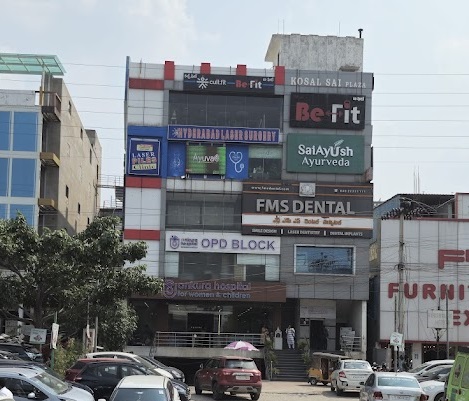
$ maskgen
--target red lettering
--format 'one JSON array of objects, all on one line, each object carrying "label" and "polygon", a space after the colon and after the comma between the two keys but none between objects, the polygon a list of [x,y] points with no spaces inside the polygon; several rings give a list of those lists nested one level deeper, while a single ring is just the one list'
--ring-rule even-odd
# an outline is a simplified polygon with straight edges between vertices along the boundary
[{"label": "red lettering", "polygon": [[418,285],[415,283],[412,284],[412,294],[410,291],[410,285],[407,283],[405,283],[404,286],[404,296],[409,299],[413,299],[417,297],[418,293]]},{"label": "red lettering", "polygon": [[456,326],[460,326],[461,324],[460,320],[459,322],[460,316],[460,310],[453,310],[453,325]]},{"label": "red lettering", "polygon": [[398,283],[389,283],[388,286],[388,298],[392,298],[394,293],[398,293],[398,287],[399,289]]},{"label": "red lettering", "polygon": [[465,317],[466,318],[464,324],[466,326],[468,326],[469,324],[469,311],[467,310],[464,311]]},{"label": "red lettering", "polygon": [[309,106],[307,103],[299,102],[296,105],[296,110],[295,119],[298,121],[307,121],[309,118],[308,109],[309,111]]},{"label": "red lettering", "polygon": [[463,262],[467,260],[467,256],[468,256],[465,251],[461,250],[449,250],[441,249],[443,250],[438,250],[438,265],[439,269],[443,269],[444,267],[445,262]]},{"label": "red lettering", "polygon": [[320,108],[315,108],[311,110],[310,114],[311,120],[315,121],[313,122],[318,122],[322,121],[322,117],[325,115],[324,111]]},{"label": "red lettering", "polygon": [[248,84],[247,82],[244,82],[240,80],[235,80],[235,84],[236,88],[245,88],[249,85]]},{"label": "red lettering", "polygon": [[423,284],[422,289],[422,295],[423,299],[427,299],[429,297],[432,299],[436,299],[435,290],[436,292],[436,286],[432,284]]}]

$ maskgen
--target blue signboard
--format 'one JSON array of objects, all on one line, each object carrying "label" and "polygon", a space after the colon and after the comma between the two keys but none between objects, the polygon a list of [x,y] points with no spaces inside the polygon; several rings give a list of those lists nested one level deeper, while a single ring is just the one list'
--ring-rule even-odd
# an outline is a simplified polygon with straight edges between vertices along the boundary
[{"label": "blue signboard", "polygon": [[173,140],[178,140],[204,142],[233,142],[256,143],[279,143],[280,129],[264,128],[225,127],[207,126],[179,125],[168,125],[168,139]]},{"label": "blue signboard", "polygon": [[226,178],[242,180],[248,178],[248,146],[244,145],[237,145],[231,144],[227,145],[226,156]]},{"label": "blue signboard", "polygon": [[160,172],[161,140],[154,138],[129,138],[128,161],[128,173],[132,175],[144,175],[159,176]]},{"label": "blue signboard", "polygon": [[168,160],[167,177],[182,177],[186,175],[185,167],[186,155],[185,143],[174,143],[168,143],[168,155],[167,162]]}]

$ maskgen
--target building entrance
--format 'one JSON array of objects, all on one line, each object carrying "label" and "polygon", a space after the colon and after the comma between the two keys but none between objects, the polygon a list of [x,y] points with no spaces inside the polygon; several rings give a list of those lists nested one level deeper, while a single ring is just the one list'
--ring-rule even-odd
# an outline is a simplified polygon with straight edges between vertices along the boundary
[{"label": "building entrance", "polygon": [[310,350],[327,350],[327,331],[323,320],[310,320]]}]

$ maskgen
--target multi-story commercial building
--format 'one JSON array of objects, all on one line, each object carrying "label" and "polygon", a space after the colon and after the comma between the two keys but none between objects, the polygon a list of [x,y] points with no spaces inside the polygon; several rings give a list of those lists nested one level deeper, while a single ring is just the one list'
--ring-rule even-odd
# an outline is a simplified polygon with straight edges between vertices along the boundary
[{"label": "multi-story commercial building", "polygon": [[0,54],[0,73],[42,75],[41,86],[38,91],[32,90],[0,90],[0,218],[14,218],[19,211],[25,216],[29,224],[41,230],[45,227],[52,229],[65,229],[71,234],[82,231],[98,213],[100,200],[98,185],[98,180],[100,173],[102,152],[96,131],[85,130],[65,84],[60,76],[65,72],[56,56],[11,54]]},{"label": "multi-story commercial building", "polygon": [[213,67],[209,62],[196,66],[180,66],[171,61],[160,64],[127,61],[125,116],[126,120],[126,165],[124,215],[124,241],[144,240],[148,243],[147,273],[164,279],[164,290],[157,298],[139,297],[132,300],[140,316],[138,337],[143,344],[155,333],[259,333],[263,323],[273,330],[291,325],[296,328],[298,341],[309,341],[314,350],[336,350],[348,345],[363,356],[366,348],[366,303],[368,299],[368,252],[372,229],[373,196],[371,143],[372,137],[371,112],[373,74],[363,72],[363,39],[350,37],[322,37],[310,35],[273,35],[265,60],[273,63],[273,69],[255,69],[239,64],[235,67]]},{"label": "multi-story commercial building", "polygon": [[[375,239],[371,247],[370,257],[372,272],[370,306],[370,358],[391,362],[395,350],[399,350],[398,362],[412,360],[413,366],[432,359],[442,359],[454,357],[458,346],[469,344],[469,304],[467,295],[469,242],[468,203],[468,194],[443,195],[433,194],[398,194],[375,208]],[[394,332],[402,335],[401,346],[391,347]]]}]

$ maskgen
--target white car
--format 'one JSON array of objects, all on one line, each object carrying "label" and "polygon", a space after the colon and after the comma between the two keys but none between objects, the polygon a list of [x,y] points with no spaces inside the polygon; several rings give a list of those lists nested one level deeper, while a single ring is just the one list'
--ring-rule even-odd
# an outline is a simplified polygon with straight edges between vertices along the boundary
[{"label": "white car", "polygon": [[[158,401],[181,401],[178,392],[167,377],[163,377],[147,376],[139,375],[137,376],[128,376],[123,378],[116,386],[111,396],[109,401],[147,400]],[[97,401],[105,401],[103,398]]]},{"label": "white car", "polygon": [[416,367],[409,370],[407,372],[415,375],[421,375],[428,370],[440,365],[451,365],[454,363],[454,359],[447,359],[443,360],[433,360],[425,362],[422,364]]},{"label": "white car", "polygon": [[336,391],[337,395],[341,395],[346,391],[360,391],[361,386],[360,383],[365,382],[370,374],[373,373],[372,368],[368,361],[362,360],[346,359],[337,361],[337,365],[335,369],[331,374],[331,391]]},{"label": "white car", "polygon": [[436,380],[431,380],[419,383],[422,389],[428,396],[428,401],[444,401],[445,397],[445,383],[446,377]]},{"label": "white car", "polygon": [[171,373],[166,370],[157,367],[153,364],[141,357],[132,353],[121,352],[113,351],[103,351],[101,352],[87,353],[85,358],[112,358],[127,359],[138,363],[155,372],[159,375],[172,379],[174,379],[174,377]]}]

